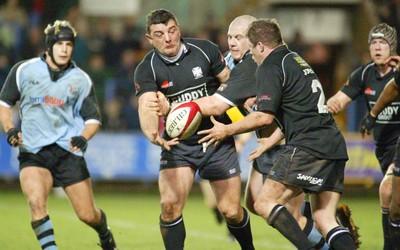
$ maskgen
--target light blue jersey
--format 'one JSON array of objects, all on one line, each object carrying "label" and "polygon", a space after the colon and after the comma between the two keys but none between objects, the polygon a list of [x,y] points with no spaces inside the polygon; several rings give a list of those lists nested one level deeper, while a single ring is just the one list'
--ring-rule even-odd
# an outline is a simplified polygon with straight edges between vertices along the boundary
[{"label": "light blue jersey", "polygon": [[[0,105],[11,107],[15,105],[18,100],[20,101],[20,109],[21,125],[23,144],[21,148],[21,152],[37,153],[43,147],[55,143],[66,150],[69,150],[69,138],[80,135],[87,123],[95,123],[100,124],[100,114],[91,79],[85,72],[73,64],[57,79],[52,82],[50,71],[43,56],[35,58],[16,64],[11,71],[6,81],[0,94]],[[81,151],[74,154],[82,155]]]}]

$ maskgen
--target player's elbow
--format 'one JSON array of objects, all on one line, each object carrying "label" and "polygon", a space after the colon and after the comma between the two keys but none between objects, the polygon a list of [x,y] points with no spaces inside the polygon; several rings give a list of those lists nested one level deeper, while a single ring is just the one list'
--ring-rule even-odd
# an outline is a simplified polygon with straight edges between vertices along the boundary
[{"label": "player's elbow", "polygon": [[257,112],[257,118],[258,124],[260,127],[270,125],[274,122],[274,116],[268,113],[261,112]]}]

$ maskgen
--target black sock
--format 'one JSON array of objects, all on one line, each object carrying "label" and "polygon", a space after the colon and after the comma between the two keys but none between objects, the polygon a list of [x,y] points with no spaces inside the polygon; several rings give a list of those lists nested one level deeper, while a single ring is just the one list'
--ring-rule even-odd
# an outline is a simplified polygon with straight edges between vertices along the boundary
[{"label": "black sock", "polygon": [[110,234],[107,223],[107,219],[106,215],[103,210],[100,209],[101,213],[101,220],[99,224],[95,225],[91,225],[92,228],[96,230],[96,231],[99,235],[99,239],[100,237],[101,241],[108,240]]},{"label": "black sock", "polygon": [[326,240],[333,249],[350,250],[355,250],[356,248],[355,242],[349,232],[345,228],[341,226],[337,226],[328,232],[327,237],[326,235]]},{"label": "black sock", "polygon": [[185,229],[183,218],[182,216],[179,217],[175,220],[171,222],[167,222],[162,220],[160,215],[160,229],[164,244],[166,250],[183,250],[184,248],[184,242],[186,234]]},{"label": "black sock", "polygon": [[38,240],[41,245],[41,248],[44,250],[47,248],[50,249],[50,248],[54,249],[55,245],[56,246],[54,234],[54,230],[50,219],[49,216],[47,216],[39,220],[31,222],[31,225]]},{"label": "black sock", "polygon": [[313,245],[307,238],[307,237],[298,224],[298,223],[291,214],[287,211],[286,207],[278,204],[274,207],[269,216],[268,221],[267,219],[268,224],[275,228],[299,249],[312,249]]},{"label": "black sock", "polygon": [[384,245],[383,249],[386,250],[393,250],[393,246],[389,235],[389,208],[385,208],[381,207],[382,215],[382,225],[384,240]]},{"label": "black sock", "polygon": [[236,239],[240,245],[242,250],[252,250],[254,249],[252,235],[250,224],[250,217],[247,212],[243,207],[244,214],[243,219],[238,225],[232,225],[227,223],[227,225],[228,229],[231,233]]},{"label": "black sock", "polygon": [[394,250],[400,250],[400,221],[396,222],[389,221],[389,234],[391,241],[392,245],[394,246],[393,249]]}]

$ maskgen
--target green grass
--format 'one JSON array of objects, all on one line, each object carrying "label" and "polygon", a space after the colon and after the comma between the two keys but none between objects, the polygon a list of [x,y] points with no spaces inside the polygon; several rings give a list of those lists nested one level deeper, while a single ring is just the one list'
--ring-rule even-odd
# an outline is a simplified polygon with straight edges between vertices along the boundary
[{"label": "green grass", "polygon": [[[158,219],[160,211],[158,194],[146,194],[135,192],[95,192],[96,204],[107,213],[110,226],[114,233],[119,249],[126,250],[136,249],[155,250],[164,249],[158,226]],[[189,198],[184,213],[186,236],[185,249],[194,250],[213,249],[217,250],[226,249],[235,250],[240,248],[238,244],[229,240],[227,236],[227,229],[223,226],[216,223],[210,210],[205,207],[201,195],[194,193]],[[40,249],[30,226],[30,216],[26,201],[20,191],[4,191],[0,192],[0,249],[11,250],[21,250]],[[57,244],[61,250],[90,250],[100,249],[97,245],[98,240],[95,232],[77,219],[67,199],[52,196],[49,198],[48,209],[55,229]],[[370,250],[382,249],[381,218],[378,197],[374,195],[354,196],[344,196],[340,203],[346,203],[352,208],[354,220],[360,228],[362,242],[361,249]],[[259,217],[252,215],[251,219],[254,242],[256,249],[282,250],[296,249],[274,229],[269,226]]]}]

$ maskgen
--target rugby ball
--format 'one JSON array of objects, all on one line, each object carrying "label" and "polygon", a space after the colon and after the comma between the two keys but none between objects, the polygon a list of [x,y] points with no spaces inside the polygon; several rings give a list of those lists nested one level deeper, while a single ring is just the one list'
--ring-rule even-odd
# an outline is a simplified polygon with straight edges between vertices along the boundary
[{"label": "rugby ball", "polygon": [[167,134],[172,138],[185,139],[189,137],[197,130],[201,123],[202,118],[199,105],[194,102],[186,102],[177,105],[171,110],[166,119],[165,128]]}]

